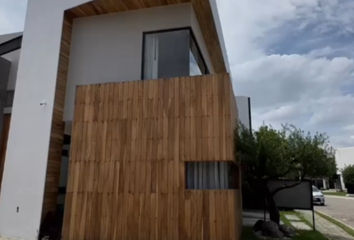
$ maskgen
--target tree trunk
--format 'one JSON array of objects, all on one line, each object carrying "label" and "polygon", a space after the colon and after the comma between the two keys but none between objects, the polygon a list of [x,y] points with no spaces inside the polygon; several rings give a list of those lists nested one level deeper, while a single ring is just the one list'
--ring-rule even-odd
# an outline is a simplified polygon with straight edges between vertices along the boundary
[{"label": "tree trunk", "polygon": [[265,197],[267,202],[269,214],[270,216],[270,220],[274,222],[278,225],[280,224],[280,214],[278,209],[274,200],[274,196],[273,195],[268,188],[267,184],[265,184],[264,189]]}]

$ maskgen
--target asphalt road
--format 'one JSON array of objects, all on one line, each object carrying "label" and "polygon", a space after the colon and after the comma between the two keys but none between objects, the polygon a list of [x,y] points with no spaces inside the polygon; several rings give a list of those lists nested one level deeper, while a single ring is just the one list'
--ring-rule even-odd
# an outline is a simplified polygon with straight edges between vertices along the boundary
[{"label": "asphalt road", "polygon": [[326,195],[325,194],[326,206],[315,206],[315,209],[324,213],[354,228],[354,198],[350,198],[350,199],[347,198],[333,197]]}]

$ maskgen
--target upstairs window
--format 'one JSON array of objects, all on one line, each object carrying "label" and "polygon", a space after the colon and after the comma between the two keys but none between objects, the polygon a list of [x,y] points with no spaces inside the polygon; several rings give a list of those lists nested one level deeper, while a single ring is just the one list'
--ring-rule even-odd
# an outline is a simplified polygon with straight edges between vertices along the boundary
[{"label": "upstairs window", "polygon": [[175,77],[203,75],[209,73],[204,60],[193,35],[191,28],[184,28],[180,29],[144,33],[143,41],[143,68],[142,70],[143,74],[142,78],[145,79],[174,78]]},{"label": "upstairs window", "polygon": [[204,75],[209,74],[209,72],[205,63],[204,59],[198,46],[192,34],[192,37],[190,37],[190,48],[189,52],[190,58],[189,56],[190,70],[190,76]]}]

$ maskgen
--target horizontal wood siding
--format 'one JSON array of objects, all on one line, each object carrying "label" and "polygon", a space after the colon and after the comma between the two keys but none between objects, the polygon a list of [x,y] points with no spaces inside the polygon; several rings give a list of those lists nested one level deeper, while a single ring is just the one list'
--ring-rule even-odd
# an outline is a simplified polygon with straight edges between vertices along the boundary
[{"label": "horizontal wood siding", "polygon": [[228,74],[220,74],[195,77],[189,77],[81,86],[77,88],[70,154],[68,184],[65,208],[63,239],[68,240],[90,239],[94,240],[113,239],[177,239],[223,239],[228,240],[239,239],[240,232],[240,192],[236,190],[185,190],[185,161],[233,161],[232,144],[231,104],[230,99],[231,82]]}]

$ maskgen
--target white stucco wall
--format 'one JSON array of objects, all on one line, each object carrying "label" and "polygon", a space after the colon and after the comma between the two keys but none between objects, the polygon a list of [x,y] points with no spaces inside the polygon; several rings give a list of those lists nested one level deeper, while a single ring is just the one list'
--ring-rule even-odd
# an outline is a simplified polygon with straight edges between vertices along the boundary
[{"label": "white stucco wall", "polygon": [[341,174],[341,170],[347,165],[354,164],[354,147],[348,147],[344,148],[340,148],[336,149],[336,160],[338,171],[337,169],[337,174]]},{"label": "white stucco wall", "polygon": [[249,103],[249,97],[241,96],[236,96],[236,101],[238,109],[238,113],[239,121],[246,127],[250,129],[252,124],[251,123],[251,118],[250,120],[251,112],[251,107]]},{"label": "white stucco wall", "polygon": [[354,164],[354,147],[348,147],[346,148],[338,148],[336,151],[336,159],[338,171],[339,174],[340,172],[340,170],[344,168],[346,164],[347,165]]},{"label": "white stucco wall", "polygon": [[[28,5],[17,80],[10,132],[8,142],[0,199],[0,237],[6,237],[33,240],[37,238],[41,216],[49,143],[55,89],[59,55],[63,14],[64,10],[79,4],[86,2],[86,0],[63,0],[59,1],[37,0],[30,0]],[[43,99],[47,99],[47,105],[42,106],[38,105]]]},{"label": "white stucco wall", "polygon": [[341,171],[346,165],[354,164],[354,147],[349,147],[345,148],[338,148],[336,151],[336,157],[337,169],[337,174],[341,175],[340,176],[341,183],[344,189],[346,188],[344,182]]},{"label": "white stucco wall", "polygon": [[197,21],[191,3],[186,4],[174,5],[127,12],[76,19],[74,19],[69,71],[68,76],[64,117],[64,121],[72,121],[73,115],[76,86],[81,85],[125,81],[141,80],[143,32],[186,27],[192,27],[195,36],[199,46],[211,73],[215,72],[214,71],[199,25]]}]

